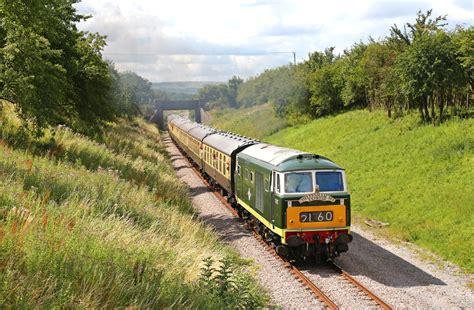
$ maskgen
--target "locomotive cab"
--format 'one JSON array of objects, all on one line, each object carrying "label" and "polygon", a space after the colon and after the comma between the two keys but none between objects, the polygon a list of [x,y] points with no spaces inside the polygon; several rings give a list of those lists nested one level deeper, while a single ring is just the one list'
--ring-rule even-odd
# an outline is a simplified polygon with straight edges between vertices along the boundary
[{"label": "locomotive cab", "polygon": [[311,170],[272,171],[273,186],[272,190],[275,197],[274,203],[278,205],[274,209],[282,209],[285,231],[281,239],[282,246],[291,248],[286,250],[280,247],[281,252],[296,252],[296,256],[318,256],[332,258],[348,250],[348,244],[352,239],[349,233],[350,219],[350,197],[347,190],[347,184],[344,169],[317,169]]}]

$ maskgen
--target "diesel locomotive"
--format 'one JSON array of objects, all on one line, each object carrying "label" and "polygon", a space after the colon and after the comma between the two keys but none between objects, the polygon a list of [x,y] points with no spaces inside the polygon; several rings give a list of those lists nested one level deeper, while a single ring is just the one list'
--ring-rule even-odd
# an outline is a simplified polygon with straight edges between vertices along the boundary
[{"label": "diesel locomotive", "polygon": [[292,260],[301,261],[313,260],[318,261],[330,260],[342,253],[348,251],[348,245],[352,240],[350,233],[351,218],[350,197],[347,187],[345,171],[331,160],[323,156],[277,146],[202,125],[172,114],[168,119],[168,130],[171,138],[210,183],[221,191],[242,218],[248,221],[265,240],[274,246],[278,254]]}]

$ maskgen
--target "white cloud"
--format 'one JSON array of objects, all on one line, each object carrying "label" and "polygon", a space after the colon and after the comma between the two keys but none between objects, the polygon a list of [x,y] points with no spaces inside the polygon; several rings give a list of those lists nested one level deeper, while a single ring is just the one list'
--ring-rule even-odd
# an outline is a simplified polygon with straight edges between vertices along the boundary
[{"label": "white cloud", "polygon": [[358,1],[264,0],[221,1],[215,0],[187,1],[183,0],[104,1],[84,0],[76,6],[80,13],[93,14],[93,18],[81,24],[79,28],[108,35],[108,45],[105,50],[106,57],[112,59],[119,70],[132,70],[152,81],[192,80],[223,81],[235,75],[245,78],[259,73],[268,68],[286,64],[292,61],[293,53],[270,53],[297,51],[297,59],[301,60],[311,51],[324,49],[329,46],[336,46],[336,50],[340,51],[361,40],[365,40],[370,36],[377,38],[388,34],[391,25],[414,21],[417,10],[433,9],[433,15],[448,14],[448,21],[451,25],[460,24],[472,25],[474,17],[472,2],[463,0],[410,1],[404,0],[379,1],[375,0]]}]

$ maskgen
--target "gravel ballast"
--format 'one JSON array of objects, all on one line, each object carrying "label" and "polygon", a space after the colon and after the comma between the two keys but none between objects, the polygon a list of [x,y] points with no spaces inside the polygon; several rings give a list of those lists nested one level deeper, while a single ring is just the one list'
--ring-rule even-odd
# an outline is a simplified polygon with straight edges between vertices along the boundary
[{"label": "gravel ballast", "polygon": [[[463,275],[456,267],[446,264],[441,268],[436,264],[420,260],[413,246],[395,245],[357,226],[352,227],[354,239],[349,248],[349,252],[341,255],[336,261],[342,268],[380,297],[395,308],[435,308],[439,309],[454,308],[474,308],[474,294],[466,285],[473,280],[472,275]],[[222,240],[237,250],[243,258],[252,259],[258,268],[257,276],[262,286],[268,290],[273,304],[285,309],[307,309],[324,308],[323,304],[311,294],[309,290],[295,279],[284,265],[265,249],[242,224],[219,200],[206,186],[196,174],[167,135],[164,140],[167,145],[177,175],[189,186],[193,204],[198,211],[201,219],[214,228]],[[377,308],[375,304],[327,266],[310,266],[301,267],[302,272],[342,308],[364,309]]]}]

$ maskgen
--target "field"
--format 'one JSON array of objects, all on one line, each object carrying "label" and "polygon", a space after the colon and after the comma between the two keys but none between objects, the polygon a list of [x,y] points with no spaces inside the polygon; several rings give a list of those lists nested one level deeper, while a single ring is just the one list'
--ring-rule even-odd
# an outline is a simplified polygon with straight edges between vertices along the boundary
[{"label": "field", "polygon": [[[389,226],[377,231],[381,234],[396,239],[415,243],[459,265],[470,273],[474,271],[474,119],[448,121],[438,126],[420,124],[417,115],[409,115],[399,119],[388,120],[384,113],[359,110],[317,120],[308,124],[286,128],[272,135],[262,137],[264,141],[323,155],[329,157],[347,170],[349,186],[352,196],[353,216],[358,224],[367,218],[389,223]],[[230,114],[224,117],[222,128],[243,134],[249,134],[249,129],[240,125],[255,122],[253,114],[247,119],[229,122]],[[262,118],[258,122],[259,128],[275,127],[275,120]],[[215,113],[212,124],[221,128],[220,120],[215,118],[220,114]],[[246,115],[243,110],[237,115]],[[258,132],[266,132],[262,129]]]},{"label": "field", "polygon": [[[234,308],[238,305],[260,307],[268,301],[265,293],[255,284],[249,263],[241,260],[233,251],[219,242],[214,232],[197,219],[190,202],[187,187],[176,178],[157,129],[140,119],[129,121],[122,120],[110,126],[100,137],[93,139],[75,133],[64,127],[47,130],[44,137],[36,138],[24,130],[23,124],[15,115],[12,105],[0,102],[0,304],[8,308],[121,308],[125,307],[148,308]],[[220,287],[214,285],[214,277],[220,277]]]}]

